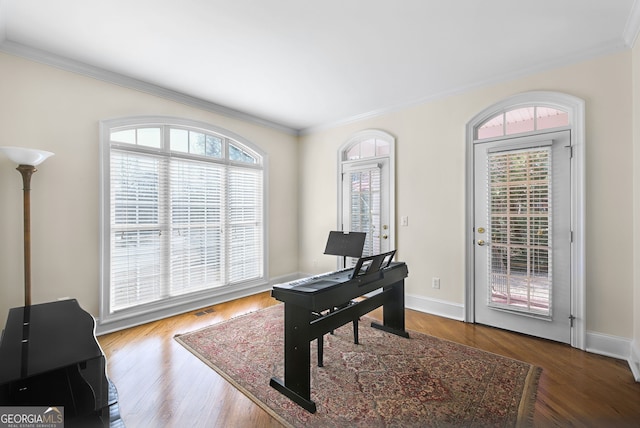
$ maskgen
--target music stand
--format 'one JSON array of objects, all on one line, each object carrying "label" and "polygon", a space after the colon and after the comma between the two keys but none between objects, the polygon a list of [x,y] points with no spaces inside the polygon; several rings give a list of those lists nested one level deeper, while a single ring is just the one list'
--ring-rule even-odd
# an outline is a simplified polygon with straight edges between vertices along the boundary
[{"label": "music stand", "polygon": [[330,231],[329,234],[324,254],[342,256],[343,258],[343,267],[346,267],[346,258],[349,257],[361,258],[366,237],[366,232],[354,232]]}]

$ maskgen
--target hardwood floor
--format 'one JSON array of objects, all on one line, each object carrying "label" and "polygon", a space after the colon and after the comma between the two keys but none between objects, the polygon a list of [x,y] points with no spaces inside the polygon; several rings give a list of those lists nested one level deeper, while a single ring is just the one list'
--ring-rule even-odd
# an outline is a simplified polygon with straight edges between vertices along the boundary
[{"label": "hardwood floor", "polygon": [[[253,296],[213,306],[213,312],[196,315],[197,311],[98,337],[108,361],[108,375],[118,388],[121,415],[128,428],[167,427],[280,427],[281,425],[249,399],[175,341],[174,335],[191,331],[246,313],[279,303],[266,292]],[[539,383],[534,422],[537,427],[556,426],[605,427],[640,426],[640,383],[635,382],[627,362],[584,352],[565,345],[482,326],[474,325],[413,311],[406,310],[406,329],[422,332],[530,363],[544,368]],[[382,312],[379,308],[370,315],[380,320]]]}]

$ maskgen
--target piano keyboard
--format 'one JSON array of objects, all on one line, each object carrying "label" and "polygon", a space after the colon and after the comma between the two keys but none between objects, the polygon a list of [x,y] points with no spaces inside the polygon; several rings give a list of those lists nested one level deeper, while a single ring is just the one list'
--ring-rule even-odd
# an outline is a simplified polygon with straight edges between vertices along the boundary
[{"label": "piano keyboard", "polygon": [[326,278],[335,275],[340,274],[346,271],[352,270],[354,268],[345,268],[340,270],[328,272],[308,277],[302,278],[288,282],[287,284],[291,286],[296,286],[306,284]]}]

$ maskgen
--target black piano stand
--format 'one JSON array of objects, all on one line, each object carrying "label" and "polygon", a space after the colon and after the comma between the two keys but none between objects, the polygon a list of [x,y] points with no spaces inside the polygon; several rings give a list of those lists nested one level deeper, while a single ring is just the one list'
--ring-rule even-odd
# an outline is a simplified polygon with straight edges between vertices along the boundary
[{"label": "black piano stand", "polygon": [[270,381],[270,385],[311,413],[316,413],[316,405],[310,398],[310,342],[317,339],[319,347],[318,365],[322,367],[321,344],[323,335],[349,322],[356,322],[359,317],[383,305],[383,324],[371,323],[372,327],[406,338],[410,337],[405,329],[404,310],[404,279],[406,272],[406,266],[403,274],[390,274],[385,278],[378,278],[360,289],[363,295],[382,287],[381,292],[373,296],[337,309],[321,317],[311,308],[292,303],[289,299],[287,293],[272,293],[278,295],[280,300],[284,300],[284,321],[285,327],[284,348],[284,381],[273,376]]}]

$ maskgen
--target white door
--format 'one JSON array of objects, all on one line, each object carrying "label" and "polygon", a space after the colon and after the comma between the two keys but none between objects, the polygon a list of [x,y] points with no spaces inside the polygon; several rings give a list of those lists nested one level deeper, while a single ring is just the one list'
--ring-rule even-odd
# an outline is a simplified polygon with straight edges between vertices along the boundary
[{"label": "white door", "polygon": [[365,256],[377,254],[391,250],[390,246],[391,239],[389,191],[389,158],[381,158],[379,159],[369,159],[365,161],[343,162],[342,167],[342,225],[344,231],[365,232],[367,233],[363,254]]},{"label": "white door", "polygon": [[570,130],[475,144],[474,150],[474,188],[475,322],[570,344],[572,323],[570,294],[571,270],[571,227],[570,168],[571,148]]}]

